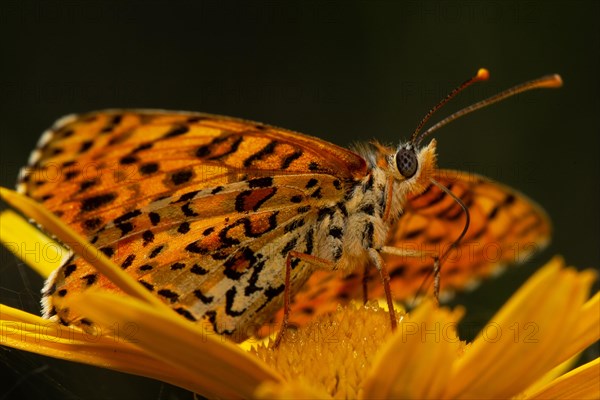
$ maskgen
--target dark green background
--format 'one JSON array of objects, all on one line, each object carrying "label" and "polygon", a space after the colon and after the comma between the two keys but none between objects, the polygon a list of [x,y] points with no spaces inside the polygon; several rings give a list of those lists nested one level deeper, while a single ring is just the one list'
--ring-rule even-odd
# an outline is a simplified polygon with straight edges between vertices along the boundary
[{"label": "dark green background", "polygon": [[[470,336],[525,278],[554,254],[563,254],[568,263],[582,267],[599,267],[599,121],[599,55],[598,2],[497,1],[421,2],[345,2],[253,3],[131,1],[41,2],[3,1],[0,6],[0,37],[2,60],[0,64],[0,185],[12,187],[19,167],[24,164],[40,133],[61,115],[104,108],[147,107],[203,111],[257,120],[315,135],[341,145],[375,138],[392,144],[408,137],[424,113],[449,90],[484,66],[491,70],[492,80],[467,91],[440,113],[440,117],[513,84],[550,73],[559,72],[566,83],[562,90],[532,92],[462,119],[437,132],[440,166],[479,172],[519,189],[545,206],[556,228],[552,245],[526,265],[456,300],[467,305],[470,312],[463,330]],[[3,382],[16,381],[14,385],[3,383],[0,398],[25,396],[56,398],[193,398],[184,392],[152,381],[3,349],[0,354]],[[0,268],[0,302],[36,312],[42,280],[2,250]],[[597,356],[596,347],[586,353],[587,359]]]}]

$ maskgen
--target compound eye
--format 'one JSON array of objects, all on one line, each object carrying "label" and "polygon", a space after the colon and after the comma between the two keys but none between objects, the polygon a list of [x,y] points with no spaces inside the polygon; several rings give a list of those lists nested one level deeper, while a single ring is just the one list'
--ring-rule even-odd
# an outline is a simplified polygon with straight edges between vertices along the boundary
[{"label": "compound eye", "polygon": [[401,175],[407,179],[411,178],[416,173],[418,165],[418,161],[415,152],[411,149],[401,148],[396,155],[396,164],[397,168]]}]

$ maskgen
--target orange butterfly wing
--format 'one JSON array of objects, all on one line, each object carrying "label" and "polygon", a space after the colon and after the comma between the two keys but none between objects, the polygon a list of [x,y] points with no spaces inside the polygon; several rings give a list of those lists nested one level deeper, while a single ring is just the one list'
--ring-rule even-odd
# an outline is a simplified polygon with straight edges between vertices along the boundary
[{"label": "orange butterfly wing", "polygon": [[[465,203],[470,212],[471,222],[466,235],[456,250],[452,251],[441,267],[441,294],[472,287],[481,279],[499,272],[503,266],[522,262],[525,258],[546,245],[550,239],[551,227],[548,217],[540,207],[524,195],[508,187],[478,175],[450,170],[438,170],[435,179],[448,188]],[[422,193],[411,197],[405,207],[405,211],[391,231],[386,245],[406,249],[430,251],[440,254],[460,235],[465,223],[465,215],[459,205],[449,196],[432,184]],[[292,309],[291,317],[295,324],[306,324],[314,315],[334,311],[339,302],[363,298],[362,271],[358,271],[344,278],[327,271],[316,271],[296,296]],[[391,280],[392,295],[398,300],[410,300],[419,290],[432,271],[433,262],[430,257],[416,258],[384,255]],[[368,298],[382,298],[385,293],[376,269],[371,266],[367,276]],[[431,289],[433,285],[425,285],[425,289]]]},{"label": "orange butterfly wing", "polygon": [[[115,111],[94,113],[64,119],[42,140],[20,182],[20,190],[38,200],[85,236],[101,251],[188,319],[208,318],[218,332],[231,333],[238,327],[259,322],[276,311],[283,289],[285,255],[292,248],[312,247],[312,240],[304,240],[311,231],[302,219],[324,204],[340,202],[345,192],[345,185],[366,172],[365,161],[358,155],[317,139],[256,123],[202,114],[158,112]],[[50,280],[46,288],[46,316],[55,316],[67,324],[80,318],[59,305],[70,291],[83,290],[93,285],[113,289],[113,285],[79,257],[64,264]],[[292,282],[294,291],[305,281],[311,271],[304,267],[293,269]]]},{"label": "orange butterfly wing", "polygon": [[[255,122],[207,114],[150,110],[109,110],[62,118],[44,134],[30,159],[30,165],[22,171],[18,189],[56,213],[81,233],[87,233],[126,212],[133,205],[139,208],[163,196],[176,197],[193,190],[222,185],[255,177],[288,174],[327,174],[343,180],[364,176],[367,164],[359,155],[319,139]],[[101,214],[102,221],[87,221]]]}]

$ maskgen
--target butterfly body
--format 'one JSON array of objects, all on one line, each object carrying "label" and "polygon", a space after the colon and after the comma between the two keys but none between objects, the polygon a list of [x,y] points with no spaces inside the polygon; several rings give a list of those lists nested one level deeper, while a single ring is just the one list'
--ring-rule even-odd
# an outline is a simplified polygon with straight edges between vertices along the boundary
[{"label": "butterfly body", "polygon": [[[435,161],[435,141],[420,149],[413,149],[418,167],[406,178],[399,171],[401,151],[376,144],[359,146],[356,153],[311,137],[261,124],[206,114],[131,110],[110,110],[63,118],[42,138],[20,180],[19,189],[45,205],[86,238],[94,246],[188,320],[209,322],[215,331],[239,342],[255,331],[281,308],[285,289],[285,264],[292,252],[309,255],[326,263],[313,263],[297,258],[291,260],[290,294],[298,293],[296,306],[310,315],[319,307],[325,311],[339,300],[356,296],[359,279],[356,271],[371,263],[370,248],[379,252],[386,244],[447,245],[454,239],[465,218],[451,199],[431,186],[429,179],[440,174]],[[548,239],[549,225],[542,211],[522,195],[485,180],[459,175],[457,186],[480,216],[474,235],[487,243],[501,236],[503,249],[511,241],[540,244]],[[71,293],[96,287],[117,291],[114,285],[79,257],[73,256],[49,278],[44,291],[44,315],[66,324],[90,324],[84,316],[74,314],[61,303]],[[405,298],[422,281],[424,268],[431,268],[431,259],[391,263],[392,284]],[[506,256],[493,260],[476,258],[456,262],[463,274],[449,286],[464,287],[466,277],[489,276],[494,266],[511,260]],[[483,188],[483,196],[476,194],[475,188]]]}]

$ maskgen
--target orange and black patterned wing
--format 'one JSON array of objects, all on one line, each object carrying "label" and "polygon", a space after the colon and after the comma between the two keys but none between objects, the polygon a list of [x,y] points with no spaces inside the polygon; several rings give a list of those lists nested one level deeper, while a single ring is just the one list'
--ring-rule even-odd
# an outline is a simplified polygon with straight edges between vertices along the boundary
[{"label": "orange and black patterned wing", "polygon": [[[66,118],[44,136],[19,184],[20,190],[39,201],[87,238],[92,244],[189,320],[206,319],[221,333],[231,334],[269,316],[278,308],[283,289],[285,257],[292,248],[308,252],[311,215],[324,203],[339,202],[343,197],[348,183],[366,172],[365,161],[354,153],[316,139],[255,123],[201,114],[159,112],[111,111]],[[67,324],[80,321],[80,317],[60,305],[64,297],[92,286],[115,290],[114,286],[81,258],[74,257],[56,271],[47,284],[45,314]],[[294,291],[308,278],[311,269],[304,264],[291,272]],[[235,340],[241,340],[249,331],[245,328]],[[307,184],[319,177],[319,186]]]},{"label": "orange and black patterned wing", "polygon": [[[534,252],[544,247],[550,239],[551,229],[550,221],[542,208],[522,194],[508,187],[477,175],[458,171],[438,170],[435,179],[448,188],[465,203],[470,212],[471,222],[467,233],[459,247],[448,256],[441,269],[441,284],[442,294],[472,287],[481,279],[500,272],[504,266],[521,262]],[[431,251],[440,254],[460,235],[465,223],[465,215],[459,205],[449,196],[432,184],[422,193],[409,198],[403,214],[388,236],[387,245],[405,249]],[[344,302],[350,299],[362,299],[363,295],[361,270],[344,278],[325,271],[316,271],[297,295],[291,315],[296,324],[304,324],[314,313],[322,313],[334,310],[339,302]],[[432,261],[431,257],[415,258],[384,255],[391,278],[391,287],[394,298],[398,300],[411,300],[432,273]],[[378,273],[371,266],[368,276],[368,298],[382,298],[384,294]],[[425,284],[424,288],[431,290],[432,284]]]},{"label": "orange and black patterned wing", "polygon": [[363,176],[366,171],[366,162],[355,153],[316,138],[254,122],[207,114],[161,111],[112,110],[64,117],[43,135],[31,156],[29,166],[22,171],[18,187],[19,191],[40,202],[82,234],[90,236],[105,224],[132,209],[142,207],[165,196],[175,198],[191,191],[220,186],[257,177],[287,174],[325,174],[334,176],[343,181]]},{"label": "orange and black patterned wing", "polygon": [[[546,246],[550,240],[551,226],[549,219],[541,207],[525,196],[508,187],[475,174],[440,169],[434,178],[448,188],[467,205],[470,216],[470,223],[467,233],[458,248],[450,253],[443,265],[441,275],[441,292],[473,287],[480,279],[499,273],[505,266],[522,262],[535,252]],[[450,247],[451,243],[460,235],[465,223],[465,215],[459,205],[449,196],[432,184],[426,191],[409,199],[406,211],[388,238],[388,245],[435,252],[439,254]],[[414,294],[423,278],[431,269],[431,259],[412,259],[388,255],[386,259],[392,279],[395,295],[399,298],[406,298]]]}]

